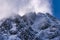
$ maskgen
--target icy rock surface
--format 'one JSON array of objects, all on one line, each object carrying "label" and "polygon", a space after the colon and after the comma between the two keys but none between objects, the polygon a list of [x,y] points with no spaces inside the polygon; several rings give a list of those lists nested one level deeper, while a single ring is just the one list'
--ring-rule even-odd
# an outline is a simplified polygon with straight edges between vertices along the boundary
[{"label": "icy rock surface", "polygon": [[35,12],[30,12],[32,13],[29,13],[23,16],[22,17],[18,15],[12,16],[8,18],[4,19],[0,21],[0,40],[60,40],[60,21],[51,15],[47,13],[46,14],[40,13],[36,14]]}]

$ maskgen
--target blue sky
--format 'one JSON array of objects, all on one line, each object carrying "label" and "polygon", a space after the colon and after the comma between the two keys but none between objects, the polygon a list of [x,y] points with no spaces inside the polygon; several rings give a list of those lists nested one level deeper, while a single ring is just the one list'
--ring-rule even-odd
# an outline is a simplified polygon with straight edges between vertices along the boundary
[{"label": "blue sky", "polygon": [[56,18],[60,19],[60,0],[53,0],[53,14]]}]

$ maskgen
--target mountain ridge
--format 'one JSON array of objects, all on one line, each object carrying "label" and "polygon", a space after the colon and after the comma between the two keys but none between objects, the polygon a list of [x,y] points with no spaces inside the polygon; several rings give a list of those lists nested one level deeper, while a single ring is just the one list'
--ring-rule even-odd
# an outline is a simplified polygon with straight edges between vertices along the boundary
[{"label": "mountain ridge", "polygon": [[[46,14],[40,13],[36,14],[35,12],[31,12],[27,14],[21,17],[22,16],[18,15],[10,16],[9,18],[3,19],[5,20],[0,22],[1,24],[0,25],[0,36],[1,34],[0,40],[60,40],[60,30],[59,32],[60,28],[60,21],[51,15],[47,13]],[[3,23],[1,23],[1,22],[2,22]]]}]

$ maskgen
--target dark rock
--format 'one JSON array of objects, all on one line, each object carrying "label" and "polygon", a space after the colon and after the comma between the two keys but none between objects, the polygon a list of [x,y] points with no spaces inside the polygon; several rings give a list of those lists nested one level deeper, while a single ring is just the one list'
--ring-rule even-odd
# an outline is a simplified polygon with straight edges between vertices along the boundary
[{"label": "dark rock", "polygon": [[36,14],[35,12],[30,12],[30,13],[23,16],[15,15],[5,19],[4,20],[1,24],[1,20],[0,23],[0,40],[12,40],[10,39],[16,40],[14,39],[19,40],[60,40],[60,21],[51,15],[47,13],[46,14],[40,13]]}]

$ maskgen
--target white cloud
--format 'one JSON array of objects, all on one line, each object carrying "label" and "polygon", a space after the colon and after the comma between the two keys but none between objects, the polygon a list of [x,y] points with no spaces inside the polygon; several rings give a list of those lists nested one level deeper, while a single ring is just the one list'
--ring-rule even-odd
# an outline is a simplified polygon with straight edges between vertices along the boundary
[{"label": "white cloud", "polygon": [[0,0],[0,19],[10,16],[10,15],[18,12],[18,6],[15,5],[17,5],[16,1],[11,1],[13,0],[9,1],[11,0]]},{"label": "white cloud", "polygon": [[[20,8],[19,13],[21,15],[24,15],[24,13],[31,12],[32,11],[37,13],[40,12],[44,13],[48,13],[52,14],[51,2],[50,1],[52,0],[30,0],[30,2],[26,5],[24,5],[24,6]],[[21,13],[22,13],[23,14],[21,14]]]},{"label": "white cloud", "polygon": [[49,0],[0,0],[0,19],[5,18],[3,17],[7,17],[14,14],[18,14],[22,16],[26,13],[34,11],[32,12],[36,11],[34,12],[40,12],[44,13],[48,12],[48,13],[52,14],[51,6],[51,2],[50,4]]}]

